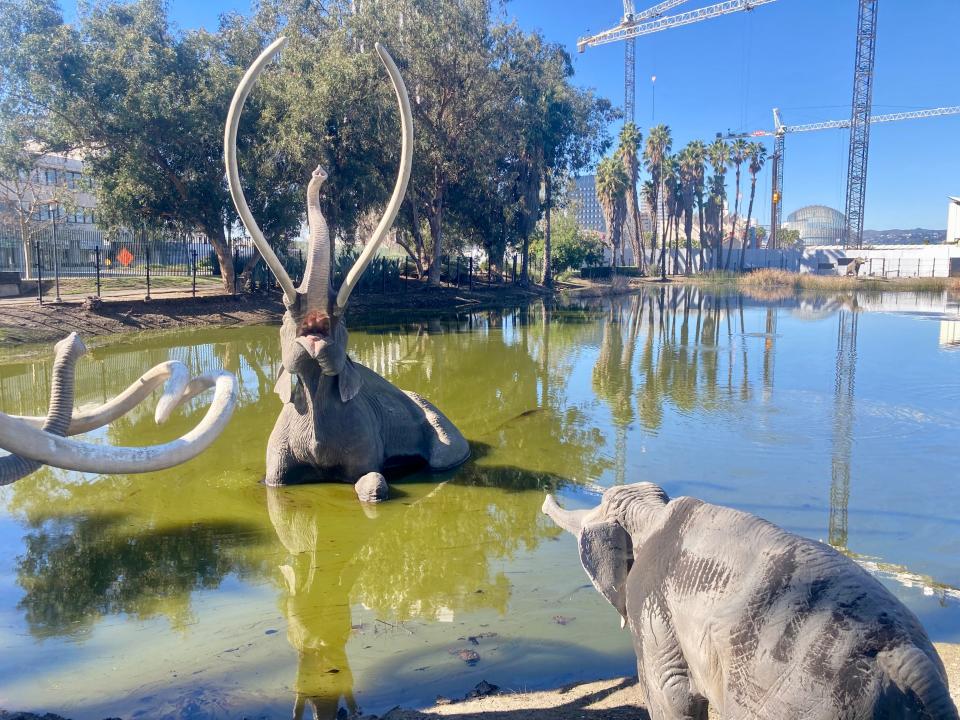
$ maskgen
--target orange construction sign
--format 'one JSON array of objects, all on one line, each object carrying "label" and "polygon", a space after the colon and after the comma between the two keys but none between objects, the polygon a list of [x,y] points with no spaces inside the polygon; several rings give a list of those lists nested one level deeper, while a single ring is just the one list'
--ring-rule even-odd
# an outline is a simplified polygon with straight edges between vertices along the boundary
[{"label": "orange construction sign", "polygon": [[125,246],[116,256],[118,261],[121,265],[125,267],[129,266],[134,259],[133,255]]}]

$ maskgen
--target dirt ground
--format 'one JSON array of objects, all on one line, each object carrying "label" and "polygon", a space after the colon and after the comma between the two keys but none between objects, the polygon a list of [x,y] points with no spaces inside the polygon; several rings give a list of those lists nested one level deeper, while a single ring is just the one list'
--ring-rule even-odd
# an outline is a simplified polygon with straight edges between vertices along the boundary
[{"label": "dirt ground", "polygon": [[[284,309],[278,291],[270,294],[183,296],[162,297],[151,301],[124,299],[105,299],[95,307],[80,301],[38,305],[35,301],[22,299],[0,301],[0,350],[16,353],[32,344],[54,342],[74,330],[86,339],[132,332],[144,332],[206,326],[226,327],[279,322]],[[526,288],[516,285],[476,285],[472,288],[412,286],[406,291],[358,295],[351,298],[348,319],[353,322],[382,318],[395,312],[397,318],[412,319],[419,315],[485,309],[523,304],[537,298],[553,296],[553,292],[537,286]]]},{"label": "dirt ground", "polygon": [[[584,683],[543,692],[524,692],[522,688],[502,688],[500,694],[435,706],[421,711],[393,709],[378,720],[433,720],[440,717],[449,717],[458,720],[645,720],[649,717],[643,707],[643,696],[634,678],[618,678],[610,680]],[[953,699],[960,707],[960,645],[939,643],[936,647],[947,669]],[[374,716],[366,716],[361,720],[374,720]],[[719,717],[711,712],[710,718]]]}]

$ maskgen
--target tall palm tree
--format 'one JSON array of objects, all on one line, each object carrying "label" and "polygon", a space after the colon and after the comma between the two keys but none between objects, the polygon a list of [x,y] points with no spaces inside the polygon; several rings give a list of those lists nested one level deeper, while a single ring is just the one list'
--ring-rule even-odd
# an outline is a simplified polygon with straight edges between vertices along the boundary
[{"label": "tall palm tree", "polygon": [[628,179],[622,162],[613,157],[607,157],[602,159],[598,165],[595,180],[595,187],[597,198],[602,210],[607,227],[607,242],[611,249],[611,265],[615,267],[621,240],[622,229],[626,213],[626,201],[625,196],[627,189]]},{"label": "tall palm tree", "polygon": [[701,268],[703,264],[703,249],[707,240],[705,231],[704,206],[705,172],[704,162],[706,157],[706,147],[702,141],[696,140],[689,142],[685,149],[689,156],[688,163],[692,193],[695,197],[698,210]]},{"label": "tall palm tree", "polygon": [[751,183],[750,196],[746,221],[746,225],[744,229],[740,257],[740,270],[743,270],[745,258],[745,252],[754,202],[757,178],[758,173],[761,171],[765,163],[767,150],[764,145],[758,142],[752,142],[748,144],[747,153],[747,158],[749,161],[748,170],[751,176]]},{"label": "tall palm tree", "polygon": [[[661,188],[663,173],[663,161],[672,148],[672,140],[670,130],[668,126],[661,124],[651,128],[644,151],[645,164],[652,177],[655,188],[654,204],[650,207],[653,218],[653,243],[655,247],[657,235],[659,212],[658,202],[662,195]],[[661,279],[666,281],[666,235],[662,232],[661,243]]]},{"label": "tall palm tree", "polygon": [[722,242],[724,234],[724,221],[726,201],[726,193],[725,176],[730,157],[730,146],[719,137],[707,147],[707,157],[714,170],[714,175],[711,181],[711,192],[714,202],[719,203],[718,222],[718,235],[714,238],[715,260],[715,269],[720,269],[723,264],[723,247]]},{"label": "tall palm tree", "polygon": [[666,237],[668,249],[670,244],[671,232],[673,239],[672,274],[676,274],[679,218],[677,210],[680,203],[680,194],[678,185],[679,179],[679,165],[676,156],[666,156],[663,163],[663,175],[664,211],[666,226]]},{"label": "tall palm tree", "polygon": [[691,275],[693,250],[692,245],[693,208],[696,195],[696,177],[698,166],[702,173],[702,160],[698,161],[695,151],[692,147],[693,143],[689,143],[679,154],[679,177],[681,206],[683,214],[686,246],[686,266],[685,273]]},{"label": "tall palm tree", "polygon": [[627,216],[632,222],[632,232],[628,235],[635,262],[642,273],[644,269],[644,247],[637,194],[637,187],[639,171],[639,163],[638,156],[642,136],[634,122],[626,122],[621,131],[617,152],[623,164],[628,180],[628,185],[626,195],[626,208]]},{"label": "tall palm tree", "polygon": [[655,184],[652,179],[644,181],[641,187],[641,196],[645,205],[649,210],[651,221],[651,225],[653,232],[651,239],[651,262],[656,265],[655,253],[656,249],[656,229],[655,225],[656,221],[655,215],[653,209],[656,205],[657,199],[657,189]]},{"label": "tall palm tree", "polygon": [[734,239],[737,234],[737,225],[739,216],[739,212],[741,193],[740,189],[741,173],[742,164],[746,161],[748,144],[743,138],[737,138],[730,144],[730,155],[729,162],[735,169],[735,196],[733,220],[725,268],[729,269],[733,250]]}]

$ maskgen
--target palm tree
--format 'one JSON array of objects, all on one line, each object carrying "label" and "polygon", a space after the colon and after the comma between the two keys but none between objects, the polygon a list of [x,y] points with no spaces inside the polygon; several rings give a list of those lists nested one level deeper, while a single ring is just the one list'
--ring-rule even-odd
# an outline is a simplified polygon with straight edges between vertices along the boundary
[{"label": "palm tree", "polygon": [[706,147],[702,141],[695,140],[688,143],[685,150],[688,154],[688,169],[690,173],[691,190],[695,198],[698,210],[701,268],[703,264],[703,249],[706,242],[704,215],[704,196],[705,172],[704,163],[706,155]]},{"label": "palm tree", "polygon": [[737,226],[741,193],[740,192],[741,167],[747,158],[747,142],[741,138],[736,138],[730,146],[730,153],[729,162],[731,166],[735,167],[736,177],[735,183],[736,189],[734,208],[733,222],[725,268],[729,270],[733,249],[734,239],[737,233]]},{"label": "palm tree", "polygon": [[627,122],[621,130],[617,152],[622,161],[627,176],[628,184],[626,195],[626,208],[627,216],[632,222],[633,231],[628,235],[635,262],[642,273],[644,269],[644,248],[637,195],[637,186],[639,171],[638,154],[642,137],[635,123]]},{"label": "palm tree", "polygon": [[[645,164],[652,177],[655,189],[654,202],[650,209],[653,219],[653,243],[655,247],[658,225],[659,209],[657,205],[658,201],[662,196],[661,187],[663,172],[663,161],[672,148],[672,141],[669,127],[662,124],[651,128],[644,151]],[[661,279],[666,281],[666,238],[664,233],[661,239]]]},{"label": "palm tree", "polygon": [[627,189],[628,179],[622,163],[613,157],[607,157],[602,159],[598,165],[595,180],[595,187],[597,198],[603,212],[607,228],[607,241],[611,249],[611,265],[615,267],[618,251],[620,246],[622,229],[626,213],[626,201],[625,196]]},{"label": "palm tree", "polygon": [[730,156],[730,146],[719,137],[707,149],[707,157],[714,170],[714,175],[711,181],[711,189],[712,199],[715,203],[719,203],[718,222],[718,234],[714,241],[715,257],[716,255],[715,269],[719,269],[723,263],[723,247],[722,243],[724,232],[724,222],[726,199],[725,175]]},{"label": "palm tree", "polygon": [[696,176],[698,169],[702,172],[702,160],[697,160],[696,151],[692,148],[693,143],[688,143],[679,154],[679,176],[681,205],[684,219],[684,229],[686,245],[686,274],[691,275],[692,259],[692,240],[691,236],[693,223],[693,210],[696,193]]},{"label": "palm tree", "polygon": [[680,203],[680,194],[678,185],[679,179],[679,166],[676,156],[666,156],[663,162],[663,173],[664,213],[666,225],[666,243],[669,248],[672,229],[674,249],[672,264],[672,274],[676,274],[678,233],[679,223],[679,218],[677,210]]},{"label": "palm tree", "polygon": [[645,180],[641,187],[641,195],[644,205],[649,209],[651,221],[651,226],[653,231],[651,239],[651,262],[656,265],[655,255],[656,247],[656,220],[653,208],[655,208],[657,200],[657,190],[656,186],[652,180]]},{"label": "palm tree", "polygon": [[740,256],[740,270],[743,270],[745,258],[745,252],[754,202],[757,178],[758,174],[764,166],[767,151],[764,145],[758,142],[750,142],[747,148],[747,158],[749,162],[748,170],[751,176],[751,182],[750,197]]}]

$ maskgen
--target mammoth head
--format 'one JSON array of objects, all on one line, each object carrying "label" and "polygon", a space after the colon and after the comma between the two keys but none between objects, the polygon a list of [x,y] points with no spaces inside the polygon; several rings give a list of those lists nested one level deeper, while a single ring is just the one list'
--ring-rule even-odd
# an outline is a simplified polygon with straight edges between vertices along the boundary
[{"label": "mammoth head", "polygon": [[600,505],[590,510],[569,511],[560,507],[551,495],[547,495],[541,510],[560,527],[576,536],[582,565],[594,586],[617,610],[626,621],[626,583],[634,558],[632,534],[644,520],[645,511],[663,507],[669,499],[662,489],[652,483],[639,483],[631,485],[614,487],[605,491]]},{"label": "mammoth head", "polygon": [[[359,373],[347,354],[348,333],[343,321],[321,309],[307,310],[297,323],[289,311],[280,334],[283,348],[283,363],[286,371],[299,377],[310,385],[311,392],[316,392],[319,376],[335,379],[341,401],[346,402],[353,399],[359,391],[362,383]],[[284,402],[290,402],[290,396],[286,393],[290,385],[289,379],[282,376],[277,388]]]}]

